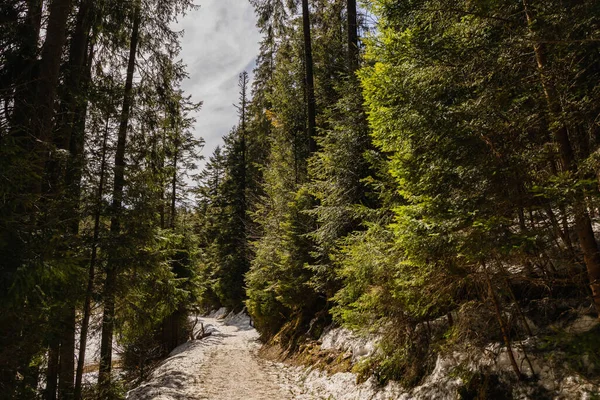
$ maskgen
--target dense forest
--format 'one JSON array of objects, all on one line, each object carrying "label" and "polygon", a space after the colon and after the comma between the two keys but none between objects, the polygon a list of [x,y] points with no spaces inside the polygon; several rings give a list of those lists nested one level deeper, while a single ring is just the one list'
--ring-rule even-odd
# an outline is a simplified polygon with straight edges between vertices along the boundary
[{"label": "dense forest", "polygon": [[[597,320],[600,307],[600,19],[600,2],[593,0],[305,0],[251,0],[262,38],[254,72],[239,74],[238,119],[198,172],[203,140],[194,135],[195,114],[202,107],[180,88],[187,69],[180,57],[181,33],[173,29],[175,18],[196,7],[191,0],[8,0],[0,3],[0,399],[118,399],[174,348],[189,339],[189,315],[224,307],[249,313],[263,341],[293,353],[333,324],[383,336],[378,353],[360,366],[362,373],[412,386],[432,370],[437,354],[500,343],[509,353],[515,380],[534,379],[535,371],[515,361],[512,350],[518,344],[520,352],[561,351],[577,360],[585,355],[595,366],[584,371],[596,377],[600,372],[600,328],[566,335],[556,324],[587,315]],[[102,339],[95,383],[83,382],[86,343],[94,331]],[[121,354],[118,363],[112,359],[117,343]]]}]

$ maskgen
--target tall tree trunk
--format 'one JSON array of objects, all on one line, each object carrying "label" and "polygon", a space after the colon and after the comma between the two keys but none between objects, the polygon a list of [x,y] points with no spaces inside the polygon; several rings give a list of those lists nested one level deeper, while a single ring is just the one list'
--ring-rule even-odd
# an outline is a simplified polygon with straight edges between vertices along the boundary
[{"label": "tall tree trunk", "polygon": [[175,142],[175,148],[173,162],[173,173],[171,183],[171,191],[170,218],[170,226],[171,230],[175,230],[176,206],[176,199],[177,177],[178,160],[179,150],[179,144],[177,139]]},{"label": "tall tree trunk", "polygon": [[60,344],[59,380],[58,383],[58,392],[60,400],[72,400],[74,395],[74,364],[75,348],[76,312],[74,307],[67,306],[64,311],[62,321]]},{"label": "tall tree trunk", "polygon": [[[153,146],[152,157],[153,161],[152,165],[155,179],[162,179],[161,174],[164,168],[164,161],[166,141],[166,126],[162,131],[162,139],[161,143],[162,147],[162,150],[159,155],[158,148],[158,141],[155,137],[153,141]],[[160,225],[161,229],[164,229],[166,226],[165,214],[166,210],[165,203],[165,190],[162,186],[162,181],[160,184],[161,186],[159,207]]]},{"label": "tall tree trunk", "polygon": [[[69,151],[70,156],[67,165],[65,179],[66,199],[67,203],[65,209],[71,211],[79,209],[80,191],[83,163],[83,147],[87,109],[87,101],[83,100],[84,96],[91,73],[91,69],[93,49],[88,55],[88,44],[90,40],[91,26],[91,9],[94,3],[90,0],[83,0],[80,4],[75,28],[71,41],[64,99],[62,105],[62,119],[54,139],[56,146]],[[76,306],[75,301],[65,307],[63,329],[61,336],[61,349],[59,379],[59,385],[58,389],[61,400],[72,400],[75,395],[75,364],[74,360],[75,346]],[[78,213],[74,215],[64,214],[63,219],[67,221],[67,231],[74,237],[78,235],[80,219]]]},{"label": "tall tree trunk", "polygon": [[82,380],[86,354],[87,338],[89,330],[89,324],[91,313],[91,299],[93,294],[97,256],[98,244],[100,232],[100,224],[102,197],[104,193],[104,189],[106,166],[107,145],[108,139],[110,118],[107,114],[106,124],[103,139],[99,180],[96,199],[92,245],[88,275],[88,280],[83,309],[83,317],[81,325],[79,354],[77,368],[75,383],[75,400],[80,400],[82,395]]},{"label": "tall tree trunk", "polygon": [[[547,103],[550,117],[552,121],[554,140],[558,146],[560,163],[563,170],[571,173],[576,178],[578,171],[577,164],[571,143],[568,135],[569,131],[565,121],[561,118],[562,110],[559,100],[559,95],[548,72],[544,45],[535,41],[533,47],[543,90]],[[600,319],[600,251],[594,233],[585,201],[585,194],[582,189],[577,189],[573,208],[575,219],[575,228],[584,257],[594,304]],[[532,33],[533,16],[526,0],[522,0],[529,29]]]},{"label": "tall tree trunk", "polygon": [[18,136],[23,141],[20,145],[32,149],[33,143],[27,134],[27,130],[31,125],[31,119],[33,115],[33,103],[35,100],[35,80],[37,60],[38,43],[41,27],[43,4],[43,0],[27,0],[27,12],[25,22],[22,28],[20,36],[21,41],[19,52],[20,57],[15,62],[13,73],[13,84],[15,88],[14,101],[14,108],[11,118],[11,122]]},{"label": "tall tree trunk", "polygon": [[[4,190],[4,196],[0,210],[0,225],[6,230],[2,233],[4,256],[1,262],[4,276],[11,276],[27,257],[27,239],[24,237],[38,230],[30,224],[32,213],[30,196],[22,196],[36,186],[38,177],[30,168],[35,158],[32,154],[35,142],[30,132],[33,104],[35,99],[38,47],[42,18],[43,0],[27,0],[21,12],[26,12],[23,23],[13,20],[18,30],[16,47],[13,61],[3,66],[4,72],[8,72],[7,81],[3,81],[3,92],[4,114],[8,129],[0,128],[0,150],[6,150],[13,147],[8,141],[14,141],[14,151],[2,151],[1,162],[7,169],[2,171],[2,175],[19,177],[12,182],[18,184],[8,192]],[[37,353],[35,346],[29,346],[28,318],[23,316],[22,312],[16,311],[0,317],[0,348],[8,354],[15,354],[19,356],[0,359],[0,393],[8,398],[14,397],[31,382],[37,380],[37,374],[31,362]],[[0,284],[0,291],[8,290],[10,283],[6,280]],[[17,371],[24,379],[17,380]],[[5,21],[0,29],[4,29]]]},{"label": "tall tree trunk", "polygon": [[[112,237],[116,238],[120,233],[124,182],[125,160],[125,150],[132,98],[133,80],[141,17],[141,0],[137,0],[135,6],[125,89],[120,122],[114,168],[114,180],[112,206],[112,213],[110,231]],[[103,296],[104,304],[104,311],[102,321],[102,333],[100,354],[99,383],[99,394],[101,400],[104,393],[110,388],[111,378],[114,323],[115,311],[115,288],[118,273],[117,262],[113,256],[109,257],[106,273]]]},{"label": "tall tree trunk", "polygon": [[240,89],[240,140],[241,152],[240,191],[239,196],[240,206],[240,216],[242,219],[242,228],[244,231],[239,235],[244,239],[243,248],[244,253],[247,246],[245,241],[246,237],[245,231],[246,225],[246,213],[247,201],[246,197],[247,185],[247,141],[246,122],[247,106],[248,102],[247,98],[248,82],[248,75],[245,71],[241,74],[239,83]]},{"label": "tall tree trunk", "polygon": [[[54,102],[56,98],[63,48],[66,40],[67,20],[71,10],[72,0],[53,0],[49,8],[49,15],[45,41],[43,46],[35,99],[31,123],[31,131],[35,139],[34,152],[35,161],[34,174],[39,177],[43,176],[43,172],[48,152],[49,141],[52,137],[52,121],[54,113]],[[48,363],[46,398],[51,400],[56,397],[59,357],[59,338],[54,336],[50,347]],[[38,178],[36,182],[31,182],[31,190],[35,193],[42,194],[43,180]],[[53,337],[56,332],[52,332]]]},{"label": "tall tree trunk", "polygon": [[[52,143],[57,149],[70,150],[67,169],[73,169],[78,164],[75,160],[79,159],[79,154],[71,150],[79,150],[77,145],[70,143],[75,141],[72,137],[75,121],[81,117],[77,114],[85,108],[83,80],[85,76],[87,48],[90,40],[92,0],[81,0],[79,7],[76,20],[76,25],[71,37],[69,52],[69,58],[64,69],[66,71],[60,108],[56,129],[52,136]],[[54,195],[62,194],[58,188],[62,186],[63,180],[61,162],[57,157],[50,157],[47,166],[47,174],[50,181],[49,186]],[[77,203],[78,199],[72,199],[72,183],[64,182],[67,190],[66,200],[70,203]],[[73,179],[75,174],[66,173]],[[75,204],[68,204],[69,209]]]},{"label": "tall tree trunk", "polygon": [[[178,309],[163,319],[162,324],[162,343],[164,350],[168,353],[175,349],[179,345],[178,336],[179,328]],[[174,144],[173,161],[173,173],[171,177],[171,195],[169,209],[169,228],[173,231],[175,230],[176,222],[177,180],[177,175],[179,148],[179,143],[177,137]],[[161,205],[162,203],[164,208],[164,203],[162,200],[164,197],[164,191],[161,191]],[[173,271],[174,265],[174,261],[171,261],[171,268]]]},{"label": "tall tree trunk", "polygon": [[312,51],[311,29],[310,20],[310,13],[308,0],[302,0],[303,29],[304,43],[304,50],[305,58],[304,62],[305,72],[305,84],[307,108],[307,130],[309,145],[309,152],[312,153],[316,152],[317,148],[316,139],[316,103],[314,85],[313,60]]},{"label": "tall tree trunk", "polygon": [[353,75],[357,71],[359,64],[358,30],[356,0],[347,0],[347,19],[348,41],[348,64],[349,72]]},{"label": "tall tree trunk", "polygon": [[[72,0],[53,0],[50,6],[46,37],[42,50],[35,104],[35,114],[32,121],[32,131],[36,140],[35,151],[39,176],[42,174],[49,151],[49,145],[52,138],[54,109],[54,103],[56,98],[60,67],[62,58],[63,48],[66,40],[67,22],[72,6]],[[41,194],[43,184],[41,180],[33,190]]]},{"label": "tall tree trunk", "polygon": [[[61,123],[56,135],[55,142],[59,148],[65,149],[69,149],[75,120],[78,115],[77,111],[81,109],[82,99],[85,85],[82,85],[86,75],[86,64],[88,52],[92,22],[93,0],[82,0],[80,3],[75,28],[73,32],[69,53],[69,61],[67,65],[67,72],[65,82],[65,92],[61,107]],[[76,154],[71,154],[71,157],[76,157]]]},{"label": "tall tree trunk", "polygon": [[59,365],[59,341],[57,337],[53,337],[50,342],[48,354],[46,377],[46,386],[44,396],[44,400],[57,400],[57,384]]}]

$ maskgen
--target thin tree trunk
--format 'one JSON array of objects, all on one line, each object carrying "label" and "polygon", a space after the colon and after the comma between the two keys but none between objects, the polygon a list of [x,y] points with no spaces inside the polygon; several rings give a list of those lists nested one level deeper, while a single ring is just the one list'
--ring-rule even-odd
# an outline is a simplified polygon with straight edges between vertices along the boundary
[{"label": "thin tree trunk", "polygon": [[173,163],[173,170],[174,168],[171,185],[172,186],[171,191],[172,191],[171,195],[170,216],[171,217],[170,222],[170,226],[171,230],[175,230],[176,206],[176,197],[177,177],[178,157],[179,151],[178,146],[178,142],[176,139],[175,146],[174,156]]},{"label": "thin tree trunk", "polygon": [[74,395],[74,381],[75,365],[74,361],[75,351],[76,312],[74,307],[68,305],[64,311],[62,323],[63,323],[60,341],[60,356],[59,369],[58,392],[60,400],[72,400]]},{"label": "thin tree trunk", "polygon": [[[154,176],[158,179],[162,179],[160,175],[164,168],[164,163],[166,140],[166,126],[162,132],[162,150],[160,154],[158,153],[157,148],[157,140],[153,140],[154,149],[153,160],[154,172]],[[166,227],[165,214],[165,191],[161,182],[160,203],[159,208],[160,222],[160,226],[162,230]]]},{"label": "thin tree trunk", "polygon": [[240,191],[239,195],[240,209],[240,216],[242,220],[241,227],[242,231],[239,237],[242,238],[242,243],[240,243],[245,259],[246,257],[247,242],[246,239],[247,237],[245,232],[247,224],[246,212],[247,202],[246,194],[247,188],[247,140],[246,123],[247,103],[248,75],[245,71],[240,77],[240,81],[239,84],[241,93],[240,122],[240,138],[241,152]]},{"label": "thin tree trunk", "polygon": [[247,173],[247,152],[246,129],[247,95],[248,79],[248,75],[245,71],[242,75],[240,84],[241,88],[241,121],[240,121],[242,156],[242,168],[240,180],[241,180],[241,192],[240,194],[242,198],[240,199],[242,207],[241,214],[244,221],[243,227],[246,227],[246,195]]},{"label": "thin tree trunk", "polygon": [[[178,323],[176,319],[177,314],[174,312],[163,319],[162,324],[162,342],[167,354],[177,347],[178,343],[177,335],[179,330]],[[175,229],[176,207],[177,168],[179,147],[178,149],[178,140],[176,138],[173,159],[173,174],[171,178],[171,200],[169,209],[170,219],[169,228],[174,231]],[[161,189],[161,203],[163,208],[162,212],[161,225],[164,229],[164,190]],[[164,140],[163,142],[163,149],[164,147]]]},{"label": "thin tree trunk", "polygon": [[[570,235],[570,230],[566,208],[564,204],[559,204],[559,208],[561,217],[562,230],[558,227],[559,235],[563,240],[569,251],[574,259],[578,259],[577,258]],[[557,163],[552,154],[549,161],[550,169],[553,175],[558,175]],[[552,213],[551,207],[549,205],[548,207]],[[551,140],[551,137],[548,137],[548,140]]]},{"label": "thin tree trunk", "polygon": [[57,400],[57,385],[59,365],[59,342],[58,338],[53,338],[51,341],[48,353],[48,363],[46,375],[46,385],[44,397],[44,400]]},{"label": "thin tree trunk", "polygon": [[99,235],[100,235],[100,224],[102,197],[104,193],[107,145],[110,119],[108,114],[103,139],[99,182],[96,197],[96,206],[93,231],[92,248],[89,267],[87,289],[83,309],[84,313],[81,325],[79,354],[77,368],[75,383],[75,399],[80,400],[82,393],[82,379],[85,360],[87,341],[91,311],[91,299],[93,294]]},{"label": "thin tree trunk", "polygon": [[496,315],[502,334],[505,345],[507,348],[507,350],[512,367],[519,380],[525,379],[521,372],[515,359],[511,344],[511,342],[508,331],[503,318],[502,315],[500,304],[493,288],[491,280],[488,273],[487,266],[484,264],[483,266],[485,278],[487,283],[488,289],[488,294],[493,304]]},{"label": "thin tree trunk", "polygon": [[560,238],[563,243],[570,254],[573,255],[575,254],[574,248],[569,236],[568,227],[568,223],[566,220],[566,210],[562,207],[561,215],[562,225],[563,225],[562,229],[555,214],[550,205],[546,205],[545,208],[546,214],[548,215],[551,224],[556,236]]},{"label": "thin tree trunk", "polygon": [[358,29],[356,0],[347,0],[347,19],[348,41],[348,66],[350,74],[354,74],[357,70],[359,65]]},{"label": "thin tree trunk", "polygon": [[[569,171],[576,177],[578,170],[575,157],[568,134],[568,128],[560,116],[562,112],[557,91],[547,72],[545,51],[542,44],[535,42],[533,46],[543,91],[547,102],[550,116],[556,126],[553,133],[555,141],[559,150],[559,157],[563,171]],[[584,192],[578,188],[573,208],[575,219],[575,230],[578,236],[580,246],[584,255],[584,260],[587,269],[593,301],[599,318],[600,318],[600,250],[596,241],[590,218],[586,206]],[[527,0],[523,0],[526,17],[529,29],[532,30],[533,17],[527,3]]]},{"label": "thin tree trunk", "polygon": [[[533,337],[533,333],[530,327],[526,317],[510,285],[509,279],[505,276],[504,281],[505,285],[513,302],[522,321],[529,338]],[[533,365],[528,356],[525,346],[521,342],[521,350],[527,363],[529,366],[532,375],[536,375]],[[505,270],[503,274],[507,275]]]},{"label": "thin tree trunk", "polygon": [[[125,89],[114,166],[114,181],[112,207],[112,213],[110,230],[112,238],[117,238],[120,232],[121,223],[120,218],[123,196],[125,161],[125,149],[132,97],[133,81],[141,15],[141,1],[137,0],[135,4],[134,17],[131,38]],[[103,297],[104,301],[104,310],[102,322],[102,332],[99,377],[99,390],[100,399],[109,388],[111,383],[112,356],[115,309],[115,288],[118,273],[116,260],[109,258],[106,274]]]},{"label": "thin tree trunk", "polygon": [[305,62],[305,80],[306,90],[307,112],[307,130],[309,145],[309,152],[312,153],[316,152],[317,148],[316,139],[316,103],[314,85],[312,46],[310,20],[310,14],[308,0],[302,0],[303,29]]},{"label": "thin tree trunk", "polygon": [[[178,340],[179,324],[177,311],[175,311],[167,316],[162,322],[163,344],[166,348],[167,352],[170,352],[179,345]],[[170,211],[170,222],[169,227],[173,232],[175,229],[176,219],[177,173],[179,149],[179,144],[177,139],[175,139],[173,161],[173,174],[171,178],[171,199],[169,213]],[[172,260],[170,264],[174,264]]]},{"label": "thin tree trunk", "polygon": [[526,331],[529,337],[533,337],[533,334],[526,317],[510,285],[509,279],[505,277],[504,280],[505,286],[511,298],[524,325]]}]

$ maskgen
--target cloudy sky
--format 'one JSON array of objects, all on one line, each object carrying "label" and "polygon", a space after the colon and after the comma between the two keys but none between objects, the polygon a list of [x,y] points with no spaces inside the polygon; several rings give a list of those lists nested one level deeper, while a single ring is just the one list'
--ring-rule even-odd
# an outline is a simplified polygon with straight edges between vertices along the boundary
[{"label": "cloudy sky", "polygon": [[186,64],[190,77],[183,85],[183,89],[193,96],[194,101],[204,101],[203,109],[197,114],[196,135],[204,138],[207,143],[202,153],[207,159],[218,144],[222,143],[221,139],[237,122],[236,110],[233,106],[238,97],[238,75],[245,70],[251,75],[259,49],[260,35],[255,25],[256,21],[252,7],[247,0],[196,0],[195,4],[200,5],[199,9],[189,13],[179,21],[177,28],[186,31],[183,39],[181,57]]}]

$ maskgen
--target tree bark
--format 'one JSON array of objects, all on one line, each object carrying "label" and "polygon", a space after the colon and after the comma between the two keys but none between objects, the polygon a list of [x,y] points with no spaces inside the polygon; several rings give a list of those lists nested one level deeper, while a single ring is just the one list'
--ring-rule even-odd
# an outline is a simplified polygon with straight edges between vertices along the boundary
[{"label": "tree bark", "polygon": [[[135,7],[127,71],[125,90],[121,114],[114,168],[114,180],[112,206],[112,213],[110,231],[113,238],[117,238],[120,233],[124,181],[125,159],[125,150],[132,97],[133,79],[141,18],[141,0],[136,0]],[[103,297],[104,301],[104,310],[102,322],[102,332],[99,377],[99,395],[101,400],[104,393],[109,390],[111,382],[112,356],[115,309],[115,288],[118,272],[117,263],[112,256],[108,261]]]},{"label": "tree bark", "polygon": [[349,72],[352,76],[358,69],[359,63],[359,51],[358,34],[357,11],[356,0],[347,0],[347,19],[348,41],[348,64]]},{"label": "tree bark", "polygon": [[245,251],[247,247],[245,229],[246,231],[247,221],[246,215],[247,209],[247,200],[246,196],[247,188],[247,175],[248,171],[247,164],[247,142],[246,121],[247,107],[248,101],[247,97],[248,83],[248,74],[244,70],[244,73],[240,75],[239,88],[240,86],[240,122],[239,127],[241,154],[240,188],[239,198],[240,208],[239,213],[242,221],[241,226],[242,232],[239,232],[243,242],[239,244],[243,247],[244,257],[246,257]]},{"label": "tree bark", "polygon": [[[162,179],[161,175],[164,168],[165,155],[166,143],[166,126],[162,131],[162,136],[161,140],[162,149],[160,154],[157,149],[158,145],[156,137],[153,141],[153,164],[152,162],[154,174],[156,180]],[[166,220],[165,218],[166,210],[165,189],[161,188],[160,195],[159,210],[158,210],[160,217],[160,226],[163,230],[166,226]]]},{"label": "tree bark", "polygon": [[246,124],[247,102],[248,74],[244,71],[240,79],[241,93],[240,135],[242,157],[241,162],[242,170],[240,175],[241,185],[241,199],[240,199],[242,208],[241,211],[241,215],[244,221],[244,226],[245,228],[246,214],[246,199],[247,177],[247,139]]},{"label": "tree bark", "polygon": [[[63,48],[66,40],[67,22],[72,6],[72,0],[53,0],[50,6],[46,37],[42,50],[35,104],[35,114],[32,121],[32,132],[36,139],[35,150],[39,176],[42,175],[49,152],[49,145],[52,138],[54,109],[54,103],[56,98]],[[35,189],[36,192],[41,193],[43,184],[41,180]]]},{"label": "tree bark", "polygon": [[173,230],[175,229],[176,220],[176,204],[177,174],[178,162],[179,148],[178,139],[175,142],[175,148],[173,162],[173,172],[171,184],[171,191],[170,218],[170,229]]},{"label": "tree bark", "polygon": [[16,134],[20,139],[20,145],[24,148],[32,150],[34,145],[26,131],[31,125],[31,119],[33,115],[33,104],[35,100],[35,80],[37,60],[38,43],[41,26],[43,4],[43,0],[27,0],[27,13],[24,26],[22,28],[20,37],[21,41],[19,52],[20,57],[15,63],[13,74],[13,84],[15,88],[14,101],[14,110],[11,116],[12,125],[16,128]]},{"label": "tree bark", "polygon": [[[62,107],[62,119],[54,140],[55,146],[70,151],[65,178],[66,199],[67,203],[65,209],[70,212],[79,208],[81,182],[83,163],[83,146],[85,131],[85,123],[87,112],[87,101],[83,100],[87,85],[90,80],[93,50],[88,54],[88,44],[90,40],[91,26],[91,20],[90,15],[93,4],[92,0],[83,0],[80,5],[75,29],[72,36],[66,82],[65,94]],[[75,396],[75,363],[74,359],[75,347],[76,305],[72,303],[66,307],[61,340],[61,349],[59,379],[59,385],[58,389],[61,400],[72,400]],[[65,214],[63,218],[67,222],[67,229],[70,235],[78,236],[80,219],[78,213],[74,215]]]},{"label": "tree bark", "polygon": [[[42,50],[36,94],[30,129],[35,139],[34,152],[36,171],[34,166],[34,175],[42,177],[48,153],[49,142],[52,137],[52,121],[54,114],[54,102],[56,98],[63,47],[66,41],[67,21],[71,10],[72,0],[55,0],[50,4],[46,38]],[[60,340],[57,336],[52,341],[49,351],[46,396],[47,400],[56,398],[57,383],[59,363]],[[35,193],[42,194],[43,179],[38,178],[36,182],[32,182],[31,190]]]},{"label": "tree bark", "polygon": [[309,145],[309,152],[312,153],[316,152],[317,148],[316,139],[316,103],[314,85],[313,58],[312,53],[312,46],[310,20],[310,14],[308,0],[302,0],[303,29],[305,62],[305,80],[307,111],[307,130]]},{"label": "tree bark", "polygon": [[44,400],[57,400],[57,385],[59,365],[59,342],[58,338],[52,338],[49,348],[48,355],[48,363],[46,375],[46,386],[44,396]]},{"label": "tree bark", "polygon": [[93,294],[99,235],[100,235],[100,222],[102,197],[104,193],[104,186],[106,167],[106,157],[110,117],[107,115],[106,127],[104,132],[102,150],[99,183],[96,196],[96,207],[94,221],[92,248],[88,273],[88,280],[83,309],[84,314],[81,325],[79,354],[75,382],[75,400],[80,400],[82,395],[82,379],[86,353],[87,339],[89,328],[89,324],[91,313],[91,299]]},{"label": "tree bark", "polygon": [[76,313],[74,307],[67,306],[64,311],[61,330],[60,347],[59,377],[58,386],[58,392],[60,400],[72,400],[74,395],[74,372],[75,366],[74,362],[75,346]]},{"label": "tree bark", "polygon": [[[77,16],[76,25],[72,37],[69,52],[69,61],[67,65],[67,73],[65,81],[65,94],[62,102],[61,111],[62,118],[60,127],[57,131],[57,135],[55,142],[59,148],[65,149],[69,149],[75,119],[78,114],[77,110],[82,108],[77,106],[83,103],[81,98],[84,91],[84,86],[81,82],[85,80],[86,71],[87,51],[89,46],[92,21],[92,16],[93,0],[81,0]],[[78,154],[71,154],[71,157],[76,157]]]}]

